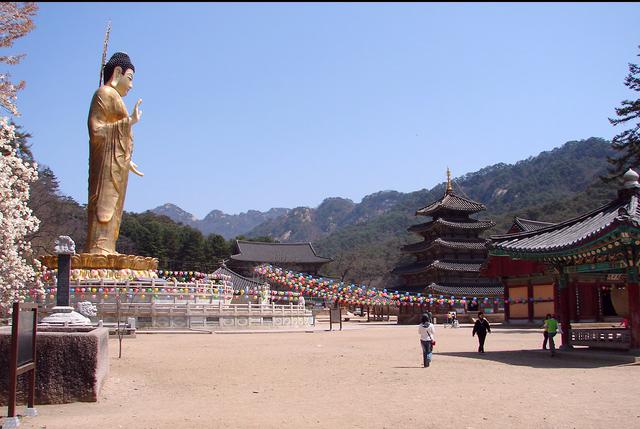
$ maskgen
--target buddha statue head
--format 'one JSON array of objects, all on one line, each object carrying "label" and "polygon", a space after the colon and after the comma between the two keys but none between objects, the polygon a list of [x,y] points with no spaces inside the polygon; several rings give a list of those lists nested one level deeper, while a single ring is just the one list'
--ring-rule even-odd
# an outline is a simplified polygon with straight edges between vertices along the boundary
[{"label": "buddha statue head", "polygon": [[105,64],[103,72],[104,84],[113,87],[118,92],[120,96],[124,97],[133,86],[132,82],[135,71],[135,68],[127,54],[123,52],[115,52],[112,56],[106,64]]}]

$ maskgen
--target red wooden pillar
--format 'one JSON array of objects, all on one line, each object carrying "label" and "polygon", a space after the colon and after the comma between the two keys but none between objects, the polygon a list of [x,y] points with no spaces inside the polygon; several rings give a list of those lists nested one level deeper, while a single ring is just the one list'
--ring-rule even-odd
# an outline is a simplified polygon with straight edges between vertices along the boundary
[{"label": "red wooden pillar", "polygon": [[560,313],[562,345],[561,348],[566,349],[571,348],[571,337],[570,333],[571,327],[571,302],[575,302],[575,295],[571,295],[572,288],[570,286],[567,275],[561,275],[559,282]]},{"label": "red wooden pillar", "polygon": [[640,284],[637,282],[633,283],[628,283],[627,288],[629,309],[631,336],[631,348],[640,348]]},{"label": "red wooden pillar", "polygon": [[510,319],[510,313],[509,292],[509,288],[507,284],[503,280],[504,288],[504,298],[505,302],[504,303],[505,320],[507,323]]}]

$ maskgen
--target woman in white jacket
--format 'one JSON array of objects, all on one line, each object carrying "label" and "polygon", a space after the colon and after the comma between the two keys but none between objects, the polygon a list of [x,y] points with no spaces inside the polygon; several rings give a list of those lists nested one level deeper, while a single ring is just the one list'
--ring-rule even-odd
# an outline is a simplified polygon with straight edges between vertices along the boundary
[{"label": "woman in white jacket", "polygon": [[429,314],[423,314],[421,319],[421,323],[419,326],[419,330],[420,340],[423,352],[423,363],[424,367],[429,367],[432,357],[432,350],[435,343],[435,325],[431,322],[431,318]]}]

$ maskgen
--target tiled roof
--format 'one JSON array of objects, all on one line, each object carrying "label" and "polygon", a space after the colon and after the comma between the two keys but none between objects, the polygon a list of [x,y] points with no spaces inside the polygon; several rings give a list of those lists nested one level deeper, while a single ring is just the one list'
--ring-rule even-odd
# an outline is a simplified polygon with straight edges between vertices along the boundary
[{"label": "tiled roof", "polygon": [[244,277],[233,271],[229,269],[225,266],[224,266],[217,269],[213,274],[222,274],[230,276],[232,284],[234,290],[237,290],[250,288],[262,287],[264,283]]},{"label": "tiled roof", "polygon": [[392,273],[399,274],[412,274],[434,270],[457,272],[474,272],[479,273],[481,262],[476,263],[456,262],[452,262],[435,260],[429,263],[420,262],[416,262],[410,265],[395,268]]},{"label": "tiled roof", "polygon": [[486,285],[475,285],[471,284],[467,285],[463,284],[458,284],[442,285],[433,283],[427,287],[427,293],[439,293],[445,295],[443,296],[452,295],[457,297],[464,296],[502,296],[504,293],[504,286],[497,282],[493,282],[492,284]]},{"label": "tiled roof", "polygon": [[239,249],[239,253],[231,256],[231,260],[242,261],[272,263],[326,263],[331,262],[331,259],[318,256],[310,243],[267,243],[236,240]]},{"label": "tiled roof", "polygon": [[420,224],[414,225],[408,228],[408,231],[413,232],[425,232],[433,228],[444,228],[471,230],[485,230],[493,227],[496,224],[490,220],[479,220],[471,219],[467,222],[459,222],[449,221],[439,218],[436,220]]},{"label": "tiled roof", "polygon": [[416,215],[430,215],[442,209],[450,210],[468,213],[473,213],[486,210],[486,207],[482,204],[457,195],[450,191],[449,191],[439,200],[434,202],[427,206],[416,211]]},{"label": "tiled roof", "polygon": [[485,240],[473,241],[459,241],[447,240],[440,238],[438,238],[432,241],[424,241],[404,246],[402,250],[406,252],[422,252],[434,247],[440,247],[459,250],[486,250]]},{"label": "tiled roof", "polygon": [[533,231],[541,229],[550,226],[555,225],[554,223],[538,221],[521,218],[516,216],[514,218],[514,222],[512,227],[510,231],[514,232]]},{"label": "tiled roof", "polygon": [[577,247],[604,234],[619,225],[629,225],[637,228],[640,227],[640,212],[637,194],[628,192],[612,202],[593,211],[567,221],[535,230],[516,233],[491,236],[490,249],[502,250],[508,252],[518,252],[535,253],[556,252]]}]

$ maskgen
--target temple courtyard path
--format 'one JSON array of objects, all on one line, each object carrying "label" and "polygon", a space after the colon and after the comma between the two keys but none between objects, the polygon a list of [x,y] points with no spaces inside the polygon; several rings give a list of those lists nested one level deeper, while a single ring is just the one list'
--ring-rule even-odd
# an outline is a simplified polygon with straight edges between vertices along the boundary
[{"label": "temple courtyard path", "polygon": [[540,346],[542,336],[539,330],[497,328],[488,336],[484,355],[476,354],[477,342],[468,325],[455,330],[438,327],[436,352],[431,368],[423,368],[416,326],[346,323],[342,332],[187,335],[166,334],[142,335],[124,341],[123,358],[117,359],[118,340],[110,340],[111,368],[98,402],[36,406],[40,416],[22,419],[20,428],[404,428],[488,428],[507,427],[530,428],[563,428],[640,427],[640,365],[576,359],[564,356],[553,359],[543,352],[530,351]]}]

